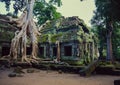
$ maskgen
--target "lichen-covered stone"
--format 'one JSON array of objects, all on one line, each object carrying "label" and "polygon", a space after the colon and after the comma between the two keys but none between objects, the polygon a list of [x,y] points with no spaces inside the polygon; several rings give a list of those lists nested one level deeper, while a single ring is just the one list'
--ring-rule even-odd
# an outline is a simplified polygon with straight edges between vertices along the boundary
[{"label": "lichen-covered stone", "polygon": [[[97,57],[97,51],[98,53],[97,48],[98,50],[97,45],[97,41],[95,36],[90,30],[90,28],[85,25],[84,21],[75,16],[71,17],[67,17],[67,18],[62,17],[62,18],[57,20],[56,22],[54,21],[49,21],[49,23],[44,26],[44,28],[40,31],[41,33],[41,37],[40,35],[39,40],[40,46],[44,48],[44,57],[48,57],[53,58],[51,59],[55,58],[55,50],[52,48],[57,48],[56,41],[59,41],[60,43],[60,55],[62,60],[66,59],[68,60],[72,58],[74,60],[78,59],[76,60],[84,59],[84,62],[89,63],[94,60],[95,57]],[[69,57],[65,55],[65,46],[70,46],[72,54]]]}]

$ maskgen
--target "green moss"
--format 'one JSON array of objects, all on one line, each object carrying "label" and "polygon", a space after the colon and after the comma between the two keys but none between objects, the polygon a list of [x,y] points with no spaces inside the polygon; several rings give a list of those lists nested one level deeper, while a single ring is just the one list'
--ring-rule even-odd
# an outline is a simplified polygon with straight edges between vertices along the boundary
[{"label": "green moss", "polygon": [[59,41],[62,36],[62,33],[57,34],[51,35],[51,42],[55,43],[58,39]]},{"label": "green moss", "polygon": [[116,61],[114,65],[115,65],[115,67],[120,69],[120,62],[118,62]]},{"label": "green moss", "polygon": [[[67,59],[64,58],[64,59],[61,59],[61,61],[68,63],[69,65],[74,65],[74,66],[84,66],[83,60],[81,59],[81,60],[74,60],[75,58],[72,57]],[[73,59],[72,58],[73,58]]]},{"label": "green moss", "polygon": [[38,39],[38,42],[44,43],[42,42],[48,42],[48,34],[43,34],[45,35],[41,35]]},{"label": "green moss", "polygon": [[0,32],[1,34],[0,39],[5,40],[9,41],[8,40],[10,41],[14,36],[14,33],[10,32]]},{"label": "green moss", "polygon": [[100,67],[107,67],[114,68],[115,66],[115,65],[108,61],[102,62],[103,61],[99,62]]},{"label": "green moss", "polygon": [[77,28],[79,26],[75,25],[67,25],[63,26],[60,26],[59,29],[64,29],[73,28]]},{"label": "green moss", "polygon": [[84,68],[85,69],[80,70],[80,74],[84,74],[84,76],[88,76],[86,77],[90,76],[95,69],[95,68],[99,66],[99,62],[97,60],[92,62],[89,64],[89,65]]},{"label": "green moss", "polygon": [[3,24],[0,24],[0,28],[6,28],[7,26]]},{"label": "green moss", "polygon": [[63,32],[65,33],[61,33],[63,34],[61,40],[63,42],[74,40],[77,40],[77,34],[70,32]]}]

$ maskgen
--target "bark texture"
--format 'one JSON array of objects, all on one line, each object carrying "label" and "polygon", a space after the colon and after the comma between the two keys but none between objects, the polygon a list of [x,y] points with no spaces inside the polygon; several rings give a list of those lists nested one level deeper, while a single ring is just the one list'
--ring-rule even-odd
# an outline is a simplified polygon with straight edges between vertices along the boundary
[{"label": "bark texture", "polygon": [[60,59],[60,42],[58,41],[56,41],[57,47],[57,60],[59,63]]},{"label": "bark texture", "polygon": [[[22,62],[26,61],[27,62],[31,62],[29,61],[33,59],[37,60],[39,58],[35,57],[37,56],[37,47],[38,49],[37,42],[37,35],[40,35],[37,29],[35,22],[33,20],[33,12],[34,0],[28,0],[27,4],[26,9],[21,16],[17,19],[11,19],[11,21],[17,23],[17,26],[20,28],[19,31],[18,30],[15,34],[15,36],[12,40],[11,44],[10,55],[12,60],[17,60],[18,58],[18,52],[20,52],[21,56],[21,60]],[[27,58],[26,53],[26,45],[28,38],[29,38],[32,45],[32,52],[30,57],[28,58],[30,59]]]},{"label": "bark texture", "polygon": [[112,49],[112,40],[111,39],[113,27],[113,23],[112,22],[108,22],[107,27],[108,31],[107,29],[107,55],[106,59],[107,61],[111,61],[113,63],[114,62],[113,58]]}]

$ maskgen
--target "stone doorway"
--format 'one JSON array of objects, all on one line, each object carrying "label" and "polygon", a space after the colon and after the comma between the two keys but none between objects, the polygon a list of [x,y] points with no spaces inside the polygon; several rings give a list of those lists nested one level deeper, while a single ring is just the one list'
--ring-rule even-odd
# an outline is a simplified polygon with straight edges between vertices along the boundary
[{"label": "stone doorway", "polygon": [[4,56],[9,55],[10,49],[10,47],[4,46],[2,48],[2,56]]},{"label": "stone doorway", "polygon": [[39,47],[39,55],[43,57],[44,57],[44,47]]},{"label": "stone doorway", "polygon": [[53,47],[53,56],[57,56],[57,47]]},{"label": "stone doorway", "polygon": [[64,56],[72,56],[72,46],[64,46]]}]

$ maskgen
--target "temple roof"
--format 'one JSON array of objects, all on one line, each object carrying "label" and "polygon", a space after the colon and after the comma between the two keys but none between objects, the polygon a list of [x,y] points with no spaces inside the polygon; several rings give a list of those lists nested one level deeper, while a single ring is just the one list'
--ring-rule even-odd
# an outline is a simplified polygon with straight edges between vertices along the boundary
[{"label": "temple roof", "polygon": [[83,20],[78,18],[77,16],[72,16],[74,17],[69,17],[65,18],[63,17],[55,21],[48,21],[50,22],[46,24],[48,25],[44,26],[45,27],[41,30],[41,34],[42,34],[39,39],[39,42],[56,42],[58,40],[62,42],[67,42],[75,40],[77,40],[81,42],[92,42],[93,40],[93,35],[90,31],[90,28],[87,27]]},{"label": "temple roof", "polygon": [[17,29],[17,27],[15,23],[10,22],[10,20],[8,16],[4,15],[0,15],[0,41],[11,41],[12,37],[13,39],[14,33]]},{"label": "temple roof", "polygon": [[7,31],[16,31],[17,29],[17,28],[16,24],[15,24],[11,22],[10,21],[9,17],[5,15],[0,15],[0,29],[2,29],[2,28]]}]

